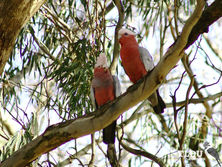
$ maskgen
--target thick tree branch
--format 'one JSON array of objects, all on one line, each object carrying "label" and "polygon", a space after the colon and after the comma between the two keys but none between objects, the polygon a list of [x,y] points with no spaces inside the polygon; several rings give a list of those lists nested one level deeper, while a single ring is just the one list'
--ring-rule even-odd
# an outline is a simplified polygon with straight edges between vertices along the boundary
[{"label": "thick tree branch", "polygon": [[188,41],[185,48],[186,49],[196,41],[199,36],[205,32],[207,33],[208,31],[209,26],[212,24],[222,16],[222,1],[220,0],[215,0],[211,5],[204,10],[201,17],[197,23],[193,28],[189,36]]},{"label": "thick tree branch", "polygon": [[[160,75],[156,78],[155,78],[157,83],[163,80],[169,71],[175,66],[178,61],[182,58],[184,49],[187,44],[189,35],[192,29],[197,22],[200,17],[202,13],[202,9],[205,4],[203,0],[198,0],[197,6],[190,18],[189,18],[184,26],[184,27],[181,34],[175,42],[168,50],[165,54],[163,58],[157,65],[153,72],[152,71],[151,75],[154,74],[155,69],[161,70],[158,72],[162,71],[161,75]],[[162,63],[165,62],[165,63],[163,66]]]},{"label": "thick tree branch", "polygon": [[15,41],[19,33],[22,28],[36,12],[42,5],[45,1],[46,0],[10,0],[12,1],[5,0],[1,0],[0,3],[0,75],[1,75],[4,69],[5,65],[8,60],[15,43]]},{"label": "thick tree branch", "polygon": [[119,117],[119,115],[126,111],[140,102],[145,99],[154,92],[170,71],[182,57],[183,50],[187,43],[188,37],[193,27],[196,23],[201,15],[204,4],[204,0],[200,0],[194,13],[190,18],[185,25],[180,37],[178,39],[170,48],[159,63],[150,74],[148,74],[145,78],[141,80],[136,84],[130,87],[127,92],[122,95],[118,98],[108,104],[104,106],[96,112],[87,115],[76,119],[64,122],[48,127],[44,133],[25,146],[21,149],[16,152],[10,157],[1,164],[0,166],[3,167],[9,166],[18,167],[24,166],[32,161],[41,155],[59,146],[64,143],[69,141],[95,132],[105,127]]}]

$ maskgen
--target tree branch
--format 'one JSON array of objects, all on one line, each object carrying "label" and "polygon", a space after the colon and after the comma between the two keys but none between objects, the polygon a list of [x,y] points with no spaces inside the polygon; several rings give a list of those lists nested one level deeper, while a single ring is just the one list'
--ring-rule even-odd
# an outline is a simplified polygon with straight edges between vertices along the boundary
[{"label": "tree branch", "polygon": [[110,68],[111,73],[114,74],[115,74],[116,68],[118,62],[119,56],[119,45],[118,32],[121,28],[124,20],[124,8],[123,8],[121,0],[114,0],[114,2],[118,10],[119,16],[118,22],[116,27],[115,30],[114,45],[113,58]]},{"label": "tree branch", "polygon": [[36,12],[42,5],[45,1],[46,0],[10,0],[12,1],[5,0],[1,0],[0,3],[0,75],[1,75],[4,69],[5,65],[8,60],[15,43],[15,41],[19,33],[22,28]]},{"label": "tree branch", "polygon": [[[191,79],[190,84],[187,91],[186,96],[185,110],[184,119],[183,126],[183,130],[181,138],[179,139],[179,143],[180,145],[179,150],[183,150],[183,144],[185,140],[187,129],[187,123],[188,111],[188,107],[189,95],[193,85],[194,81],[194,75]],[[182,166],[186,167],[185,166],[184,158],[183,155],[181,158],[181,162]]]},{"label": "tree branch", "polygon": [[205,32],[207,33],[208,31],[209,26],[212,24],[222,16],[222,1],[220,0],[215,0],[210,6],[205,9],[202,15],[199,20],[193,28],[189,36],[188,41],[185,48],[186,49],[196,41],[199,36]]},{"label": "tree branch", "polygon": [[[208,95],[207,97],[199,98],[193,98],[189,99],[188,103],[190,104],[191,103],[196,104],[206,102],[204,101],[214,100],[222,96],[222,92],[218,92],[220,93],[217,93],[213,95]],[[185,105],[186,101],[180,101],[176,103],[176,106],[181,106]],[[166,107],[171,107],[173,106],[172,103],[166,103]]]},{"label": "tree branch", "polygon": [[[181,59],[184,67],[186,71],[187,72],[190,79],[192,79],[193,75],[194,75],[188,62],[187,63],[188,58],[187,60],[187,56],[188,55],[184,54],[184,57]],[[199,85],[196,79],[194,77],[194,82],[193,86],[199,98],[203,98],[204,97],[200,90],[199,91],[199,86],[197,85]],[[213,117],[210,115],[212,114],[212,110],[210,106],[207,101],[203,101],[203,104],[206,109],[206,114],[209,118]]]},{"label": "tree branch", "polygon": [[139,156],[143,156],[154,161],[155,162],[161,167],[165,167],[165,165],[161,159],[154,155],[148,152],[135,149],[132,148],[128,146],[121,141],[120,143],[123,148],[127,151],[131,153]]}]

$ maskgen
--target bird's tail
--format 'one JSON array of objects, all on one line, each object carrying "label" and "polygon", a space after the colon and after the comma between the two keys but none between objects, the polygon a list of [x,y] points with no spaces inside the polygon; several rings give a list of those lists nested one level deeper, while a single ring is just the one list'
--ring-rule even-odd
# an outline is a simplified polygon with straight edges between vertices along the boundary
[{"label": "bird's tail", "polygon": [[114,144],[115,142],[115,133],[116,125],[116,121],[114,121],[114,122],[110,124],[110,125],[103,129],[103,142],[106,144]]},{"label": "bird's tail", "polygon": [[157,88],[156,92],[151,95],[148,99],[150,102],[151,100],[151,104],[155,113],[158,114],[159,114],[163,113],[165,108],[166,108],[166,105],[159,93]]},{"label": "bird's tail", "polygon": [[216,159],[218,163],[219,166],[221,167],[221,164],[219,160],[217,159]]},{"label": "bird's tail", "polygon": [[118,163],[116,153],[115,146],[114,142],[115,144],[115,133],[116,125],[116,121],[114,121],[114,122],[110,124],[110,125],[103,129],[103,141],[106,145],[107,143],[107,156],[111,166],[114,167],[118,167]]}]

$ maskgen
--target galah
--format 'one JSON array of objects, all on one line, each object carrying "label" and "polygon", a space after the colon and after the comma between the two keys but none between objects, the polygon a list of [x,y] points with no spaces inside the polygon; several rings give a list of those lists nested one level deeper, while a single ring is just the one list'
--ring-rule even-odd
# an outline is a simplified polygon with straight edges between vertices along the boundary
[{"label": "galah", "polygon": [[[119,30],[118,34],[119,42],[121,46],[120,52],[120,56],[122,61],[122,65],[131,82],[135,83],[143,77],[154,68],[154,65],[152,57],[148,51],[148,50],[142,47],[140,47],[135,38],[136,34],[131,31],[123,28]],[[164,109],[166,106],[163,100],[159,94],[158,90],[157,90],[147,99],[150,101],[155,113],[159,114],[164,112]]]},{"label": "galah", "polygon": [[[120,84],[118,79],[116,76],[112,76],[110,71],[109,70],[106,57],[104,53],[101,53],[97,59],[94,69],[94,74],[93,79],[91,85],[91,99],[93,104],[95,108],[98,108],[103,105],[113,100],[120,95],[121,91],[120,90]],[[114,144],[115,140],[115,138],[116,120],[110,124],[110,125],[103,129],[103,142],[107,144]]]}]

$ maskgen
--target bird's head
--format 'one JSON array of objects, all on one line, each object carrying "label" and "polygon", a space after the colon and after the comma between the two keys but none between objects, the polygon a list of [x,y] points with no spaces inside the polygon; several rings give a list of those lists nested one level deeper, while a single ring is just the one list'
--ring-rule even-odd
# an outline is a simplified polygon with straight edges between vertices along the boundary
[{"label": "bird's head", "polygon": [[207,141],[203,143],[203,145],[205,149],[209,147],[210,146],[209,141],[208,143]]},{"label": "bird's head", "polygon": [[136,34],[133,32],[127,29],[123,28],[119,30],[118,35],[119,42],[121,45],[125,42],[132,40],[132,39],[135,40],[135,38]]},{"label": "bird's head", "polygon": [[111,75],[109,69],[106,56],[105,53],[101,53],[97,59],[96,63],[94,67],[94,76],[101,77],[101,76],[105,77],[105,76],[109,77]]},{"label": "bird's head", "polygon": [[105,53],[100,53],[99,57],[97,59],[95,66],[95,68],[99,68],[100,67],[108,69],[107,59]]}]

